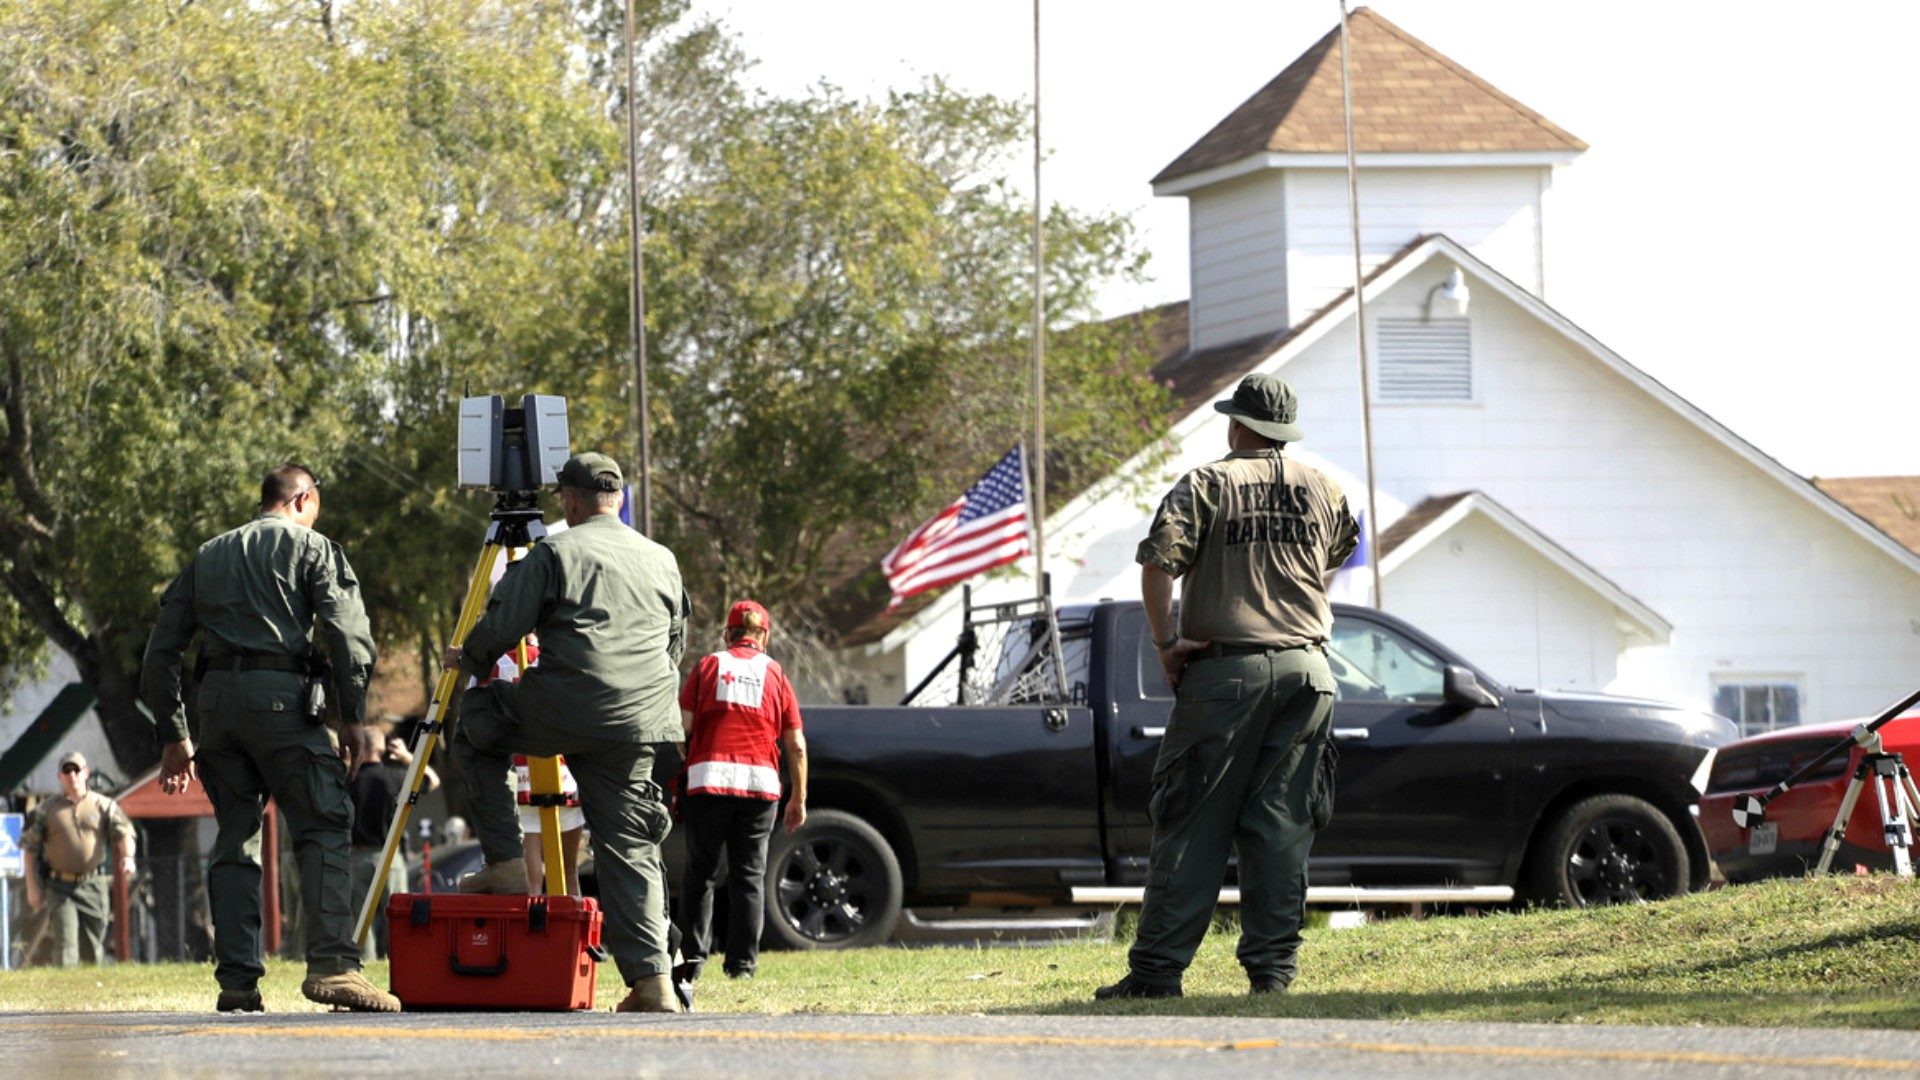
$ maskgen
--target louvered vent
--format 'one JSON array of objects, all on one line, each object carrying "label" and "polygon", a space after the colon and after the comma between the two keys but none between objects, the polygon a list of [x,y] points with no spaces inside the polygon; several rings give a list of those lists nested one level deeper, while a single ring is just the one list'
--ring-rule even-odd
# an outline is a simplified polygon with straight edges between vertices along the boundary
[{"label": "louvered vent", "polygon": [[1379,352],[1378,399],[1384,403],[1466,402],[1473,401],[1469,320],[1465,318],[1409,319],[1382,319],[1378,323]]}]

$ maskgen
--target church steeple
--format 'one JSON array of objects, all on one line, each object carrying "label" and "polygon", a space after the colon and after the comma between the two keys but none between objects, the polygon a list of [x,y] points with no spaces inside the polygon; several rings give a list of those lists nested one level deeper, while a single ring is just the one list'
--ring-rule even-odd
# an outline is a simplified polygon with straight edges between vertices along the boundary
[{"label": "church steeple", "polygon": [[[1375,264],[1423,233],[1444,232],[1537,293],[1544,290],[1542,210],[1552,168],[1571,162],[1587,144],[1367,8],[1350,15],[1355,147],[1361,169],[1362,259]],[[1291,326],[1350,283],[1351,270],[1333,265],[1347,258],[1340,31],[1337,26],[1154,177],[1156,194],[1189,196],[1193,255],[1192,335],[1198,348]]]}]

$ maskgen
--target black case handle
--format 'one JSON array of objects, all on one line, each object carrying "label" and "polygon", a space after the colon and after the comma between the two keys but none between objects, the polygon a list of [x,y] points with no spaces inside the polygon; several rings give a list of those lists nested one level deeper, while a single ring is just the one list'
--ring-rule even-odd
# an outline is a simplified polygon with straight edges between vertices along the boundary
[{"label": "black case handle", "polygon": [[494,965],[471,965],[463,964],[456,954],[449,957],[451,969],[455,974],[465,976],[494,977],[502,975],[508,970],[508,958],[504,953]]}]

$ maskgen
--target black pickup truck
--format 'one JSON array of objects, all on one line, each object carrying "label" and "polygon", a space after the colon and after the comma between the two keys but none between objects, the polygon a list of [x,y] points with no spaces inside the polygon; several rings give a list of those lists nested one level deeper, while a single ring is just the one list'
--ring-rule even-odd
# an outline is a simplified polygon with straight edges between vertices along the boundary
[{"label": "black pickup truck", "polygon": [[[1408,624],[1372,609],[1338,606],[1329,654],[1339,687],[1332,724],[1339,755],[1335,816],[1313,843],[1309,902],[1427,901],[1492,904],[1521,899],[1580,905],[1644,900],[1703,886],[1709,861],[1691,812],[1711,749],[1736,737],[1730,721],[1658,702],[1508,689]],[[1139,898],[1151,831],[1146,812],[1151,768],[1172,704],[1138,601],[1061,609],[1059,622],[1071,703],[987,707],[810,707],[804,710],[811,771],[810,820],[797,835],[776,831],[768,862],[768,935],[790,947],[828,948],[880,943],[892,935],[902,907],[961,905],[998,907],[1114,904]]]}]

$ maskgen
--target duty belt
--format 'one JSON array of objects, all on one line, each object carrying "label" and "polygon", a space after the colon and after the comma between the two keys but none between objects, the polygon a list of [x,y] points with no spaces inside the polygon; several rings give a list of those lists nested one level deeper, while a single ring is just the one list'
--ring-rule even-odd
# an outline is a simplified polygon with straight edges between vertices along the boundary
[{"label": "duty belt", "polygon": [[309,670],[308,662],[300,657],[268,655],[227,654],[213,657],[202,657],[198,664],[200,672],[227,672],[270,671],[303,674]]},{"label": "duty belt", "polygon": [[1324,643],[1316,641],[1286,645],[1246,644],[1219,643],[1213,644],[1194,653],[1193,659],[1209,659],[1268,654],[1299,650],[1316,651],[1324,651]]},{"label": "duty belt", "polygon": [[47,878],[53,881],[65,883],[79,883],[84,882],[104,872],[104,866],[90,871],[74,874],[66,873],[48,868],[45,873]]}]

